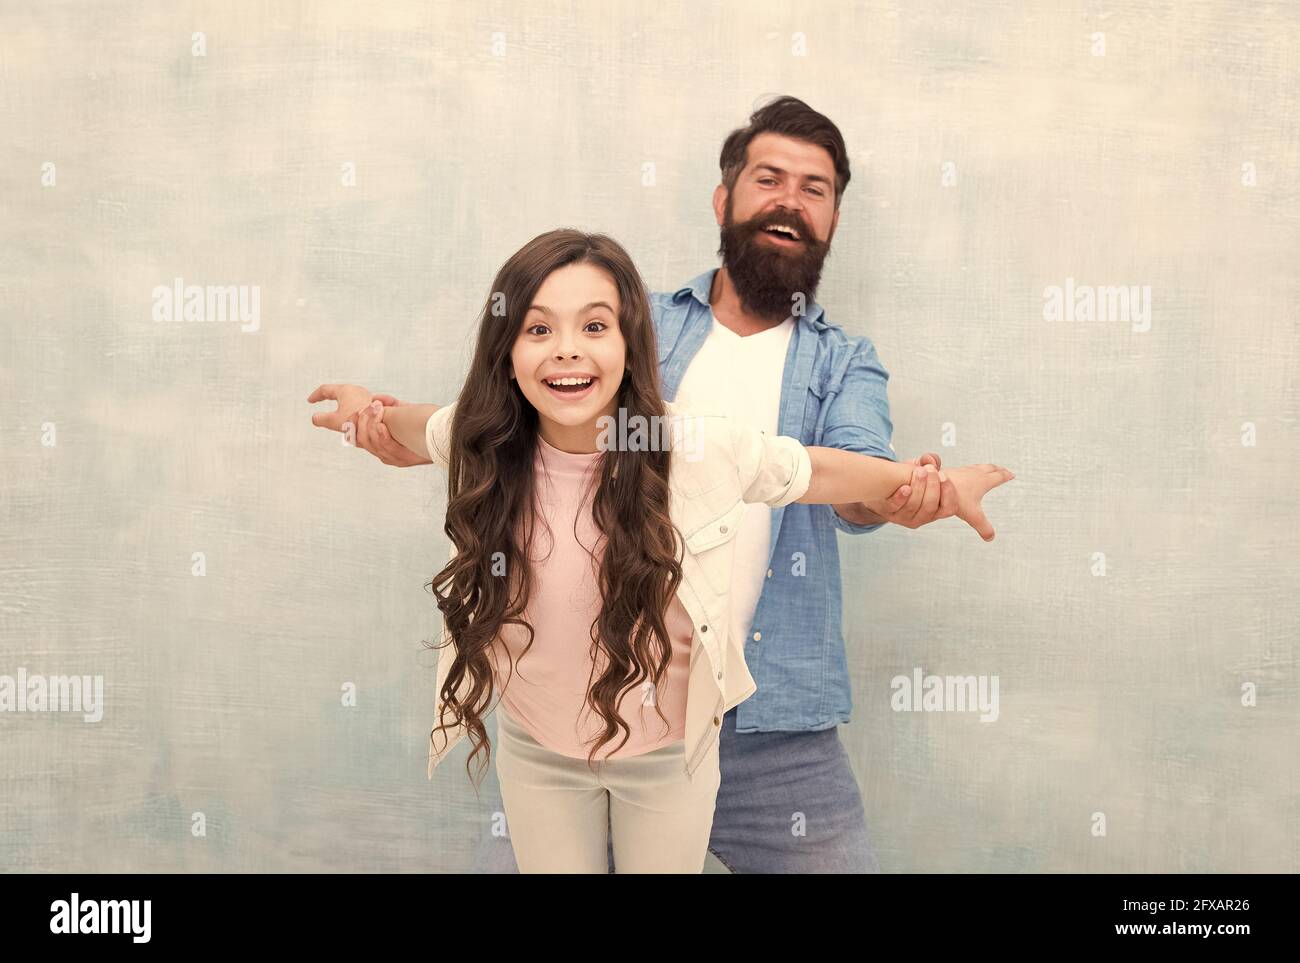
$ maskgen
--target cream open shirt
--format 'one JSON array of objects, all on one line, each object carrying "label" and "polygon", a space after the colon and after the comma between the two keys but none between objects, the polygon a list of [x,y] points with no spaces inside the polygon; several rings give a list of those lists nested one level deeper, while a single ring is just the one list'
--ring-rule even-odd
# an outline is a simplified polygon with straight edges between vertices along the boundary
[{"label": "cream open shirt", "polygon": [[[744,640],[731,638],[729,614],[735,539],[747,503],[763,503],[776,508],[798,500],[809,487],[812,471],[808,450],[795,438],[771,435],[720,414],[704,413],[667,401],[664,409],[677,420],[671,435],[670,518],[684,539],[683,577],[678,596],[694,623],[685,727],[686,773],[691,778],[718,736],[724,713],[753,694],[757,688],[743,658]],[[442,704],[439,696],[454,659],[454,649],[444,628],[438,659],[428,777],[466,733],[463,725],[435,733]],[[432,461],[446,472],[454,404],[439,408],[426,422],[426,442]],[[453,544],[449,558],[456,557]]]}]

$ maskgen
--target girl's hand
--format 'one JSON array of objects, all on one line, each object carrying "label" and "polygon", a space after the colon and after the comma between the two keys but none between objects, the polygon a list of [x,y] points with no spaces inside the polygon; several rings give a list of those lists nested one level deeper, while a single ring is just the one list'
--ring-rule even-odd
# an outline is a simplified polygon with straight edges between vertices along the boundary
[{"label": "girl's hand", "polygon": [[347,384],[322,384],[309,395],[308,402],[313,403],[328,400],[334,400],[338,406],[334,412],[320,412],[312,414],[312,423],[316,426],[342,432],[345,424],[350,421],[355,425],[355,414],[369,404],[373,396],[369,390],[359,385]]},{"label": "girl's hand", "polygon": [[981,501],[986,492],[1015,478],[1014,473],[1002,467],[990,464],[978,464],[945,471],[942,475],[953,482],[957,495],[957,505],[955,514],[976,530],[985,541],[993,541],[995,533],[982,508]]}]

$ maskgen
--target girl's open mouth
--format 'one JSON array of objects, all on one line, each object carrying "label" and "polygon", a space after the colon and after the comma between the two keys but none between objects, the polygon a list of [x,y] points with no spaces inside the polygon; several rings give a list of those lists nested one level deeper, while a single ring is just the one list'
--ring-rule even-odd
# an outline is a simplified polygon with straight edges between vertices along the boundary
[{"label": "girl's open mouth", "polygon": [[582,399],[591,393],[599,379],[595,376],[588,379],[565,378],[556,380],[563,382],[586,382],[577,384],[567,383],[553,383],[544,379],[543,383],[553,396],[569,401]]}]

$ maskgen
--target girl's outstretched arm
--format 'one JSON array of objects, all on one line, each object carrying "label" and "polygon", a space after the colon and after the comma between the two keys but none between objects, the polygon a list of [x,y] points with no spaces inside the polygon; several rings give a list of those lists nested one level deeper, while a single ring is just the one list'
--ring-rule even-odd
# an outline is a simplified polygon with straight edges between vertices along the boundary
[{"label": "girl's outstretched arm", "polygon": [[[360,384],[320,384],[308,397],[308,403],[333,400],[337,410],[330,412],[316,412],[312,414],[312,425],[352,435],[350,443],[373,454],[385,464],[402,467],[418,464],[431,464],[423,431],[424,424],[440,406],[432,404],[414,405],[385,394],[373,394]],[[395,443],[383,411],[388,408],[398,408],[404,413],[396,419],[402,424],[403,437]],[[408,424],[418,421],[420,429],[413,436],[409,433]]]},{"label": "girl's outstretched arm", "polygon": [[881,501],[893,494],[899,487],[910,481],[913,467],[886,459],[828,447],[805,446],[812,463],[812,475],[808,490],[796,501],[808,504],[839,504],[848,502]]},{"label": "girl's outstretched arm", "polygon": [[[812,465],[812,475],[808,490],[796,501],[811,504],[836,504],[855,501],[872,501],[886,498],[909,479],[913,466],[862,454],[817,446],[806,446]],[[974,528],[985,541],[991,541],[996,533],[982,510],[981,499],[988,491],[1015,478],[1014,473],[991,463],[940,471],[940,482],[951,479],[957,493],[956,515]]]},{"label": "girl's outstretched arm", "polygon": [[382,423],[394,440],[423,459],[430,459],[425,430],[429,419],[441,406],[434,404],[415,404],[386,406],[375,400],[366,411],[360,413],[361,417],[373,419],[376,425]]}]

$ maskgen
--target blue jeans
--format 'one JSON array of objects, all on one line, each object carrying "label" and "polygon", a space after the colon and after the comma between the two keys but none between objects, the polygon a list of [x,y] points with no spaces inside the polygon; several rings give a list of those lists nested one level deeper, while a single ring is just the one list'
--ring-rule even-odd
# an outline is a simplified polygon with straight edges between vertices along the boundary
[{"label": "blue jeans", "polygon": [[[720,735],[719,756],[721,779],[708,849],[733,873],[874,873],[880,870],[867,829],[862,800],[845,751],[838,737],[838,727],[812,732],[774,732],[737,734],[734,708],[725,714]],[[476,853],[472,871],[478,873],[518,873],[509,839],[485,834]],[[500,813],[505,808],[485,793],[484,797]],[[613,871],[612,841],[608,860]]]}]

